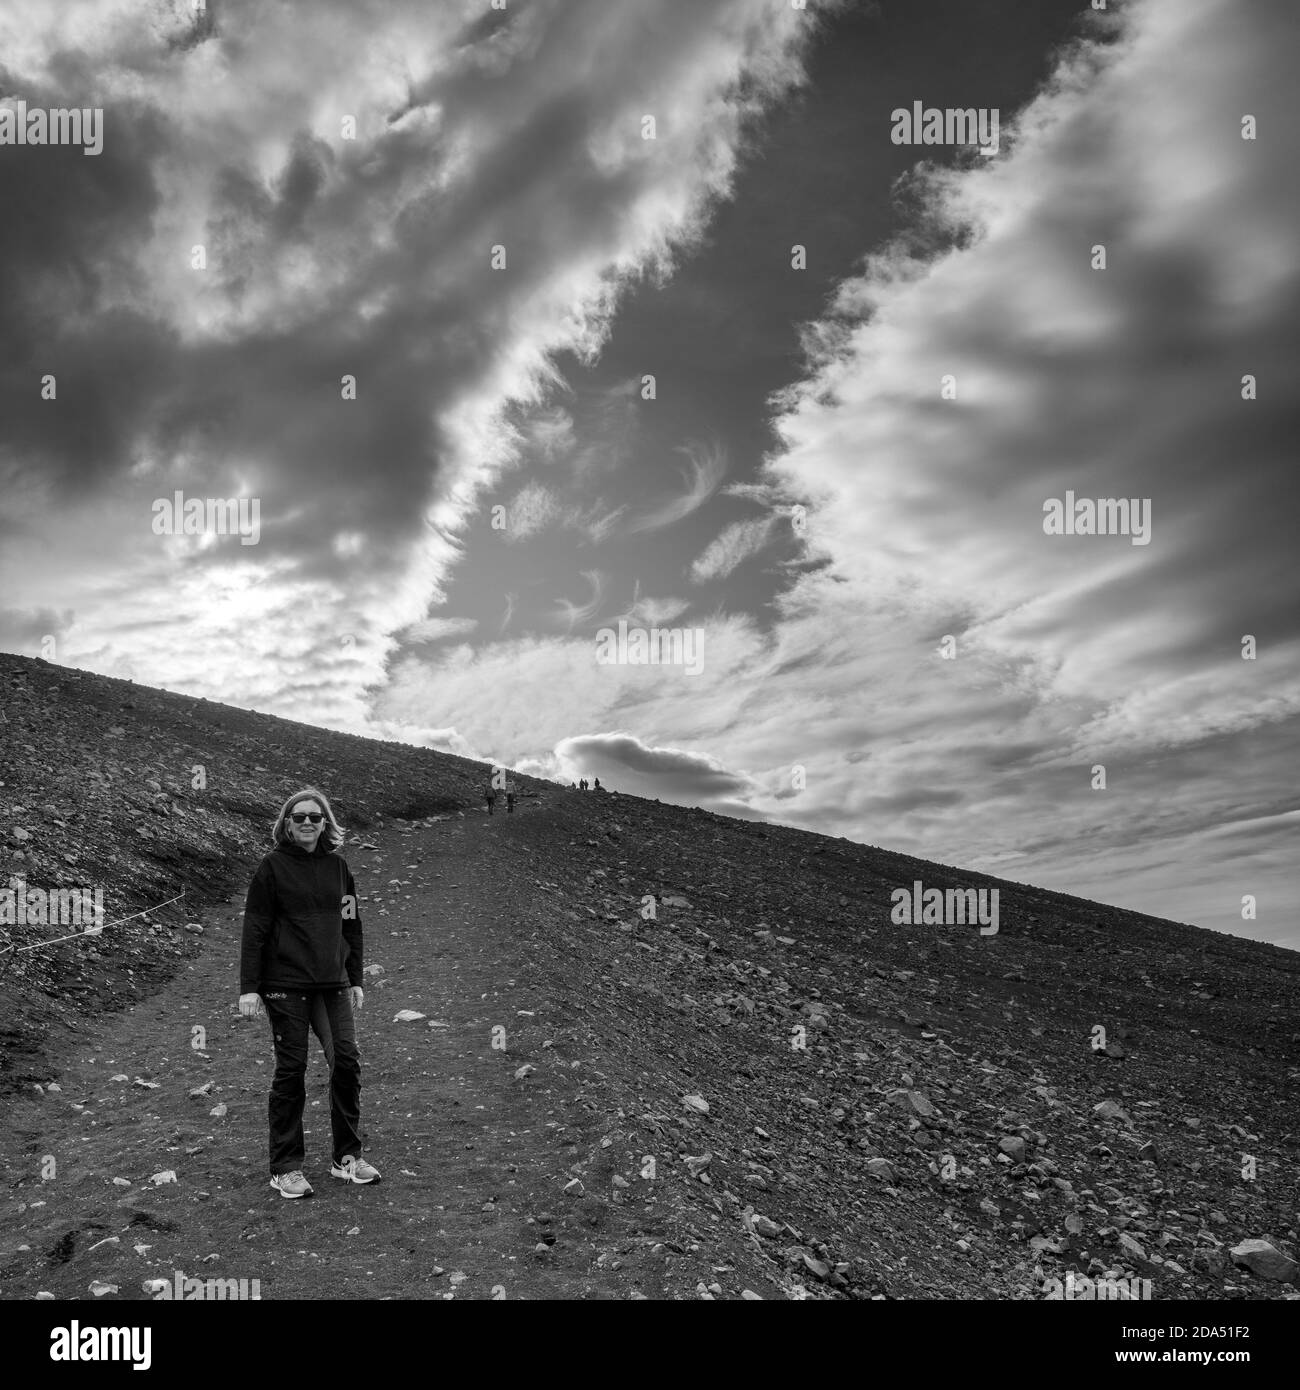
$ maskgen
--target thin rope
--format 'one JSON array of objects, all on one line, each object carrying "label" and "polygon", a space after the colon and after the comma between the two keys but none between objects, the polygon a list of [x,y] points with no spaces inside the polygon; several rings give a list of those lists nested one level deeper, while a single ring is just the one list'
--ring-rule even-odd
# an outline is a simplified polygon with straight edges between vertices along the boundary
[{"label": "thin rope", "polygon": [[11,946],[6,948],[0,954],[32,951],[86,936],[98,937],[107,928],[150,913],[177,901],[184,896],[185,890],[169,899],[150,908],[143,909],[138,912],[116,920],[94,930],[86,930],[24,946]]}]

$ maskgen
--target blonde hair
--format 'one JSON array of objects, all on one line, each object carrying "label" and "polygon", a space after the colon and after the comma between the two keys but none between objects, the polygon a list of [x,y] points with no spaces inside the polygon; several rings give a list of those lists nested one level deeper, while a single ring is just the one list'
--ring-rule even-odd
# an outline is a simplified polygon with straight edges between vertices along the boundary
[{"label": "blonde hair", "polygon": [[329,851],[337,850],[344,842],[345,832],[336,819],[326,796],[314,787],[307,787],[289,797],[282,807],[274,823],[272,841],[277,847],[291,842],[287,825],[289,815],[296,804],[313,799],[319,803],[324,815],[321,838]]}]

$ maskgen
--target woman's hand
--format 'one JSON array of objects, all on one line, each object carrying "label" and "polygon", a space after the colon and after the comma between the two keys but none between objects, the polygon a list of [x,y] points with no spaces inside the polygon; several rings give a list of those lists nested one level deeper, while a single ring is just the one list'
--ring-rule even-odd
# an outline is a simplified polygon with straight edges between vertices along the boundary
[{"label": "woman's hand", "polygon": [[249,993],[240,995],[239,1002],[239,1009],[242,1016],[253,1017],[261,1015],[264,1011],[263,1001],[258,993]]},{"label": "woman's hand", "polygon": [[364,999],[364,990],[360,987],[351,986],[349,990],[351,1006],[354,1011],[359,1011],[362,1007]]}]

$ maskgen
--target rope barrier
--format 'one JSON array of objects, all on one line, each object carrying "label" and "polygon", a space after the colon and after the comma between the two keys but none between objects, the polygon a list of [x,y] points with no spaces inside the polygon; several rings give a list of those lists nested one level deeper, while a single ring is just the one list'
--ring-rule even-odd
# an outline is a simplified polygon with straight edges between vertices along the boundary
[{"label": "rope barrier", "polygon": [[0,951],[0,956],[42,949],[63,942],[87,936],[98,937],[107,927],[119,925],[136,917],[142,916],[178,901],[185,895],[185,889],[179,894],[152,907],[146,908],[93,930],[86,930],[20,947],[11,945]]}]

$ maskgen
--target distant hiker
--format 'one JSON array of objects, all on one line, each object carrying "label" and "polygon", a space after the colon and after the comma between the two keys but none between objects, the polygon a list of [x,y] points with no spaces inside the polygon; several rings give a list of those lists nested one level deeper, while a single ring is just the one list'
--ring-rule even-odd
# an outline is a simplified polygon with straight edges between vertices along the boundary
[{"label": "distant hiker", "polygon": [[507,809],[508,813],[513,813],[515,804],[516,794],[516,785],[513,780],[506,781],[506,789]]},{"label": "distant hiker", "polygon": [[273,830],[274,847],[259,864],[247,894],[241,950],[239,1008],[242,1016],[253,1017],[264,1011],[270,1019],[276,1063],[268,1104],[270,1185],[288,1199],[314,1193],[302,1170],[305,1159],[303,1120],[309,1024],[322,1007],[333,1047],[324,1049],[331,1065],[330,1099],[333,1152],[332,1176],[360,1185],[381,1179],[378,1171],[361,1157],[360,1118],[361,1068],[352,1012],[363,1005],[363,945],[355,882],[346,862],[336,853],[344,836],[324,794],[308,787],[289,798],[279,812]]},{"label": "distant hiker", "polygon": [[484,791],[489,816],[494,814],[494,808],[496,796],[496,788],[490,780],[485,786]]},{"label": "distant hiker", "polygon": [[579,785],[581,790],[586,791],[588,788],[587,780],[585,778],[580,781]]},{"label": "distant hiker", "polygon": [[593,790],[605,790],[602,786],[598,777],[594,781]]}]

